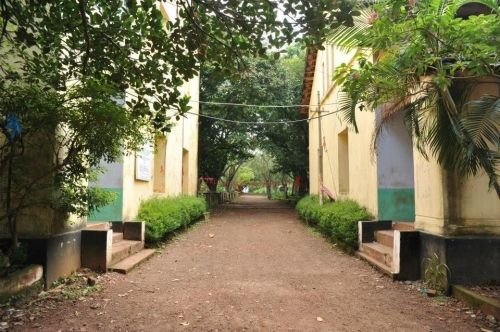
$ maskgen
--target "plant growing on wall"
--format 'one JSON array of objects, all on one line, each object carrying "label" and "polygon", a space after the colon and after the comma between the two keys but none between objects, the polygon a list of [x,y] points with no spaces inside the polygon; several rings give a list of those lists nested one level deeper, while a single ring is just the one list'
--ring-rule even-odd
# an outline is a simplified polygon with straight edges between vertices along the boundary
[{"label": "plant growing on wall", "polygon": [[426,288],[427,294],[432,295],[433,293],[437,293],[440,295],[444,295],[447,293],[449,285],[448,278],[449,280],[450,271],[447,265],[440,262],[439,256],[435,253],[430,257],[425,258],[423,262],[425,267],[424,272],[424,276],[423,280]]},{"label": "plant growing on wall", "polygon": [[348,49],[357,49],[355,59],[358,66],[343,65],[336,71],[334,79],[341,85],[344,93],[340,100],[344,117],[357,131],[356,110],[376,109],[382,104],[381,119],[376,135],[393,115],[400,112],[404,113],[405,123],[418,149],[425,155],[432,154],[444,168],[466,177],[484,172],[488,175],[490,188],[494,188],[500,198],[500,187],[498,178],[500,137],[498,131],[500,124],[500,97],[486,94],[472,96],[471,92],[488,85],[500,85],[499,56],[500,44],[500,8],[496,0],[480,1],[483,14],[457,18],[457,11],[471,1],[459,0],[427,0],[417,1],[395,0],[384,0],[363,9],[362,15],[357,18],[354,27],[340,27],[331,32],[330,42]]},{"label": "plant growing on wall", "polygon": [[7,222],[11,236],[13,248],[18,246],[17,222],[19,218],[28,218],[36,224],[41,215],[49,215],[46,209],[52,209],[54,222],[59,222],[66,219],[68,212],[83,216],[112,199],[109,194],[87,186],[87,181],[101,160],[113,160],[120,155],[123,149],[133,148],[143,140],[139,130],[141,123],[130,121],[130,114],[112,100],[113,89],[105,89],[103,85],[88,81],[67,89],[65,94],[41,90],[37,85],[19,84],[12,84],[8,90],[0,90],[0,119],[7,119],[1,124],[0,145],[0,173],[1,177],[0,190],[1,199],[0,220]]}]

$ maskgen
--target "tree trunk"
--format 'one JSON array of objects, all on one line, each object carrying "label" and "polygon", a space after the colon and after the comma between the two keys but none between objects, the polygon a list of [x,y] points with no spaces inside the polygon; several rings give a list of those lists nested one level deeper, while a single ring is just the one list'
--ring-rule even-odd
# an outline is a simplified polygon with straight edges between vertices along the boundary
[{"label": "tree trunk", "polygon": [[211,193],[212,192],[216,192],[217,190],[218,182],[218,178],[217,181],[213,182],[209,181],[211,182],[206,182],[207,185]]},{"label": "tree trunk", "polygon": [[271,187],[271,185],[270,181],[266,181],[266,191],[267,197],[270,201],[272,197]]},{"label": "tree trunk", "polygon": [[300,182],[298,190],[299,195],[302,196],[307,194],[308,192],[308,186],[309,182],[308,175],[306,171],[302,171],[299,173],[300,177]]},{"label": "tree trunk", "polygon": [[17,248],[19,245],[17,227],[17,219],[12,209],[12,200],[11,196],[12,192],[12,176],[13,178],[12,170],[12,166],[14,155],[14,150],[12,145],[8,163],[7,176],[6,200],[6,209],[9,227],[11,238],[11,244],[12,248]]}]

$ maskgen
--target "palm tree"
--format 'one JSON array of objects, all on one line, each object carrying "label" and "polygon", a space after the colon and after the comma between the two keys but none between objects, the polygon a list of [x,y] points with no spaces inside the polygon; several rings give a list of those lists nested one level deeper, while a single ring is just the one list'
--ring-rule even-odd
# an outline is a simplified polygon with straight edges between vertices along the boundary
[{"label": "palm tree", "polygon": [[357,131],[356,110],[373,109],[384,104],[381,119],[376,131],[374,144],[385,124],[397,113],[403,113],[406,125],[417,148],[427,157],[429,153],[435,157],[442,167],[455,172],[464,177],[475,175],[483,171],[488,175],[490,188],[494,188],[500,199],[499,171],[500,147],[500,97],[494,93],[477,96],[478,87],[500,87],[500,27],[498,23],[500,7],[496,0],[478,0],[487,9],[486,15],[463,18],[456,17],[457,10],[473,1],[447,0],[431,0],[409,1],[403,7],[398,0],[382,0],[373,5],[362,7],[353,27],[340,27],[332,30],[329,39],[331,43],[347,50],[356,49],[356,66],[341,65],[333,77],[342,87],[343,94],[339,98],[340,108],[344,117]]}]

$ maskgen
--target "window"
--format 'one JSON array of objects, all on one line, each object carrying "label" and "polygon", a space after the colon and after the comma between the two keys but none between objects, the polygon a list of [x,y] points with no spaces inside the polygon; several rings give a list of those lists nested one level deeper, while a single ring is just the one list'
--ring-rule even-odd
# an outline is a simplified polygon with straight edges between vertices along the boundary
[{"label": "window", "polygon": [[338,136],[338,155],[339,185],[339,189],[340,193],[344,194],[349,192],[349,160],[348,137],[348,129],[344,129]]}]

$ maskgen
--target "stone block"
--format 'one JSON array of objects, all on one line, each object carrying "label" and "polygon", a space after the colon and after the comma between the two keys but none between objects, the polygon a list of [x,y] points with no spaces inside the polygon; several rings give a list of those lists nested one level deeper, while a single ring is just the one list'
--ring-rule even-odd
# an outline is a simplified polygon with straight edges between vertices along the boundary
[{"label": "stone block", "polygon": [[78,231],[70,232],[56,235],[46,239],[46,246],[45,275],[45,287],[48,288],[53,282],[62,277],[69,275],[81,267],[81,232],[79,229]]},{"label": "stone block", "polygon": [[112,229],[104,230],[97,230],[87,229],[82,231],[81,266],[98,271],[107,271],[111,261],[113,234]]},{"label": "stone block", "polygon": [[123,238],[126,240],[140,241],[144,242],[145,236],[145,223],[142,221],[127,221],[123,223]]},{"label": "stone block", "polygon": [[123,231],[123,221],[110,221],[112,231],[116,233],[122,233]]},{"label": "stone block", "polygon": [[2,301],[8,299],[8,297],[15,295],[18,293],[23,291],[42,279],[43,275],[43,265],[30,265],[23,268],[8,275],[8,276],[0,278],[0,298]]},{"label": "stone block", "polygon": [[394,237],[393,260],[393,270],[397,275],[397,279],[402,280],[416,280],[420,279],[420,232],[416,231],[406,231],[394,230]]},{"label": "stone block", "polygon": [[375,231],[380,230],[387,230],[392,228],[392,220],[380,220],[378,221],[358,221],[358,238],[359,244],[371,242],[375,241]]}]

